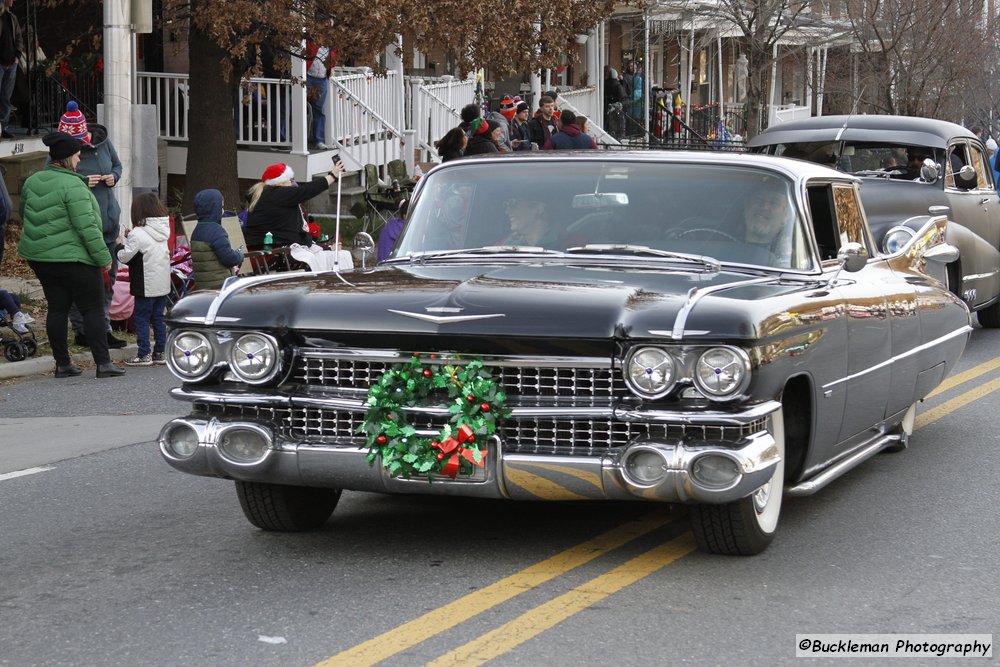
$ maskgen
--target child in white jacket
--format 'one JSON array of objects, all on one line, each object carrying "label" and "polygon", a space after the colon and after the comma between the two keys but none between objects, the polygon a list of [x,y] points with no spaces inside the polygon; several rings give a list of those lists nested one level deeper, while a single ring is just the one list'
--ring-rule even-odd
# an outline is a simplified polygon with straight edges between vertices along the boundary
[{"label": "child in white jacket", "polygon": [[[133,228],[126,231],[124,245],[118,252],[118,261],[129,264],[130,292],[135,298],[134,316],[138,347],[138,355],[124,363],[129,366],[148,366],[166,363],[164,353],[166,340],[165,313],[170,285],[170,256],[167,243],[169,234],[169,214],[156,195],[148,192],[133,199],[131,214]],[[152,323],[154,343],[151,351],[150,340],[150,327]]]}]

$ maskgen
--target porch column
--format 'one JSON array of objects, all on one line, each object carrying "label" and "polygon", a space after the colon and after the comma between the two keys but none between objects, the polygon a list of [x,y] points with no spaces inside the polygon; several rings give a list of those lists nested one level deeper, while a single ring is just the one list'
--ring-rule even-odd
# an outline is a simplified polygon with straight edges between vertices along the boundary
[{"label": "porch column", "polygon": [[723,51],[721,31],[717,34],[717,38],[718,76],[718,83],[717,87],[720,119],[724,118],[725,97],[724,74]]},{"label": "porch column", "polygon": [[690,126],[690,118],[692,103],[691,94],[692,96],[694,50],[694,40],[695,32],[694,17],[692,16],[689,37],[689,45],[687,51],[687,63],[686,80],[684,88],[682,92],[682,99],[685,103],[685,123]]},{"label": "porch column", "polygon": [[[306,78],[306,62],[302,59],[293,57],[291,60],[290,77],[294,83],[291,87],[291,114],[290,118],[291,130],[291,155],[308,155],[308,122],[306,109],[307,105],[306,99],[307,91],[305,84]],[[305,48],[303,43],[300,47],[304,53]]]},{"label": "porch column", "polygon": [[586,45],[585,60],[587,75],[587,86],[598,86],[603,75],[599,69],[597,51],[598,47],[597,29],[595,28],[588,32],[588,40]]},{"label": "porch column", "polygon": [[649,38],[651,23],[650,17],[648,12],[644,12],[643,51],[644,55],[643,76],[643,89],[641,99],[643,106],[643,135],[648,144],[649,138],[651,101],[649,92],[652,88],[650,77],[651,77],[651,70],[650,43]]},{"label": "porch column", "polygon": [[104,27],[104,57],[105,61],[104,80],[104,113],[110,140],[115,147],[122,165],[122,178],[111,194],[116,197],[122,211],[121,220],[121,231],[131,227],[130,216],[133,178],[132,169],[132,77],[133,65],[132,54],[131,9],[129,0],[105,0],[103,13]]},{"label": "porch column", "polygon": [[825,81],[828,47],[820,47],[819,54],[819,79],[817,95],[816,110],[816,115],[819,116],[823,115],[823,106],[825,86]]}]

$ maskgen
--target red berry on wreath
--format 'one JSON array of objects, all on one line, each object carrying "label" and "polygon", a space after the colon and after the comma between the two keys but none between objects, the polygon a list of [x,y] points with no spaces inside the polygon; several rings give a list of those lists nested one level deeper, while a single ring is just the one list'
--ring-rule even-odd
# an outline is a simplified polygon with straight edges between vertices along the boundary
[{"label": "red berry on wreath", "polygon": [[473,435],[468,437],[467,442],[471,443],[475,443],[476,441],[475,436]]},{"label": "red berry on wreath", "polygon": [[442,461],[444,459],[445,455],[444,453],[439,453],[435,456],[438,461]]},{"label": "red berry on wreath", "polygon": [[432,372],[428,369],[425,369],[423,372],[423,376],[426,378],[430,378],[432,376]]},{"label": "red berry on wreath", "polygon": [[474,395],[467,395],[466,397],[467,401],[471,403],[475,401],[476,399]]},{"label": "red berry on wreath", "polygon": [[489,412],[491,408],[490,404],[488,403],[483,403],[480,405],[480,409],[485,412]]},{"label": "red berry on wreath", "polygon": [[376,439],[376,443],[380,445],[384,445],[387,441],[387,437],[384,435],[378,435]]},{"label": "red berry on wreath", "polygon": [[432,359],[437,359],[438,357],[438,355],[436,354],[431,354],[430,357]]}]

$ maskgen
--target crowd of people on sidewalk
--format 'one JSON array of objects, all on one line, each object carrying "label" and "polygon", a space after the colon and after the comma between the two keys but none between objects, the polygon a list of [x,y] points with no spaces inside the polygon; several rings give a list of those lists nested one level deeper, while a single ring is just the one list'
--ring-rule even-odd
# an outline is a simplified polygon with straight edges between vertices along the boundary
[{"label": "crowd of people on sidewalk", "polygon": [[434,143],[443,162],[477,154],[502,153],[537,150],[558,150],[597,149],[596,141],[588,132],[589,119],[568,109],[558,110],[558,92],[548,91],[539,97],[539,105],[533,116],[529,118],[530,106],[518,96],[506,96],[501,100],[499,110],[484,113],[481,104],[471,103],[461,109],[459,124]]}]

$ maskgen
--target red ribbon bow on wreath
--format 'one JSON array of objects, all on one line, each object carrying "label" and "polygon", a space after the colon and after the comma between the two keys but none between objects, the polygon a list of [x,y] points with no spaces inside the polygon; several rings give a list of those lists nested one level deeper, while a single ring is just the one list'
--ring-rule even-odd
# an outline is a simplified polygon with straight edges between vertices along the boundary
[{"label": "red ribbon bow on wreath", "polygon": [[[438,460],[444,460],[445,456],[451,455],[441,472],[455,479],[460,469],[460,457],[464,458],[474,465],[482,467],[486,464],[481,451],[468,448],[462,446],[465,442],[475,443],[474,431],[465,423],[459,428],[457,439],[451,436],[442,442],[433,441],[430,447],[440,450],[437,456]],[[477,463],[474,452],[480,451],[479,461]]]}]

